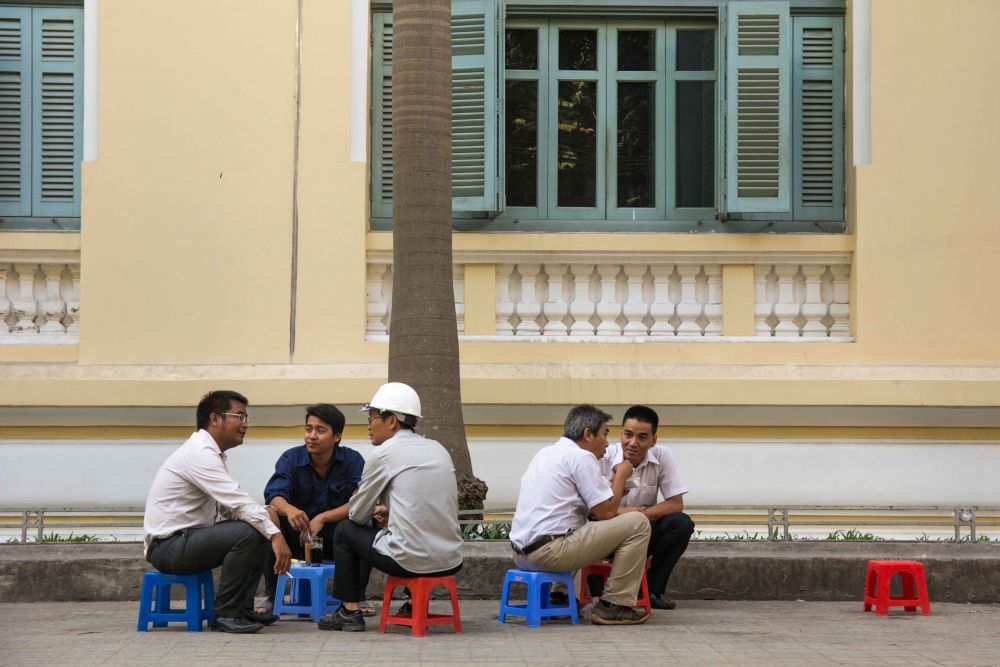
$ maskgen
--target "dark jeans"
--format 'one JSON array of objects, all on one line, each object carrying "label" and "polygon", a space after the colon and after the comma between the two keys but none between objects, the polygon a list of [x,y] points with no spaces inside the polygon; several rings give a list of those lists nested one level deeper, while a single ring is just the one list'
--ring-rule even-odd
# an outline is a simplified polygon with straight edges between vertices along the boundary
[{"label": "dark jeans", "polygon": [[[292,557],[301,560],[305,559],[304,546],[299,542],[300,533],[291,526],[286,517],[279,515],[279,527],[292,553]],[[265,589],[269,600],[274,601],[277,584],[277,575],[273,572],[276,559],[272,550],[270,550],[264,570],[264,579]],[[336,528],[340,522],[327,523],[317,536],[323,539],[323,560],[333,560],[333,541]]]},{"label": "dark jeans", "polygon": [[[650,594],[664,595],[673,569],[685,551],[694,532],[695,524],[685,512],[679,512],[666,515],[650,523],[652,531],[646,555],[652,556],[651,564],[647,574],[647,583]],[[604,581],[600,575],[592,575],[588,578],[587,585],[592,595],[599,596],[603,593]]]},{"label": "dark jeans", "polygon": [[215,613],[217,617],[237,617],[253,608],[253,599],[270,546],[269,541],[248,523],[241,521],[225,521],[210,527],[187,529],[151,544],[147,554],[147,561],[158,570],[167,574],[192,574],[221,566],[220,580],[215,597]]},{"label": "dark jeans", "polygon": [[334,538],[334,551],[335,569],[333,595],[345,602],[356,603],[364,599],[372,567],[393,576],[410,578],[424,576],[430,577],[451,575],[461,570],[461,565],[446,571],[420,574],[409,571],[402,567],[393,559],[375,550],[372,545],[380,529],[357,524],[350,520],[340,522]]}]

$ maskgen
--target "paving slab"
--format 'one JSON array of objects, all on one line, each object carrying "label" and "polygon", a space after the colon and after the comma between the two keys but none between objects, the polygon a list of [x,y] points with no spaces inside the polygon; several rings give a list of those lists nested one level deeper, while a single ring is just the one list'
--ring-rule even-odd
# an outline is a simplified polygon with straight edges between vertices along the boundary
[{"label": "paving slab", "polygon": [[407,628],[392,628],[383,636],[372,621],[366,633],[320,632],[311,621],[287,618],[255,635],[237,636],[214,632],[188,633],[181,624],[140,634],[135,631],[137,604],[129,602],[52,602],[0,604],[0,666],[13,667],[44,665],[161,666],[263,665],[280,666],[408,664],[569,665],[810,665],[1000,665],[1000,606],[993,604],[932,603],[933,616],[894,611],[887,618],[861,613],[858,602],[732,601],[682,601],[674,612],[659,611],[643,626],[608,627],[552,621],[539,628],[526,628],[520,620],[501,625],[496,621],[497,601],[462,600],[462,634],[453,634],[450,627],[432,627],[427,638],[409,637]]}]

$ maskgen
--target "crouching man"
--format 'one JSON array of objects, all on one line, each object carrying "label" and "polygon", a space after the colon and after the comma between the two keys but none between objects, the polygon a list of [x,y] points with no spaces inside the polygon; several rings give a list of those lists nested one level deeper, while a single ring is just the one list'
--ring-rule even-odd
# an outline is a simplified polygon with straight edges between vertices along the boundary
[{"label": "crouching man", "polygon": [[144,520],[145,558],[159,571],[169,574],[190,574],[222,566],[215,600],[213,629],[242,634],[255,632],[277,620],[275,616],[255,614],[253,600],[270,547],[275,557],[274,571],[279,573],[288,572],[291,555],[287,543],[263,506],[255,502],[231,477],[226,466],[226,451],[242,444],[250,421],[245,397],[234,391],[213,391],[203,397],[196,409],[197,431],[165,461],[155,476],[146,504]]},{"label": "crouching man", "polygon": [[[645,516],[638,512],[618,513],[619,507],[634,466],[625,459],[617,465],[610,483],[602,474],[601,460],[607,451],[609,415],[593,406],[581,405],[572,409],[565,420],[563,438],[536,454],[521,480],[520,492],[510,535],[515,563],[522,569],[537,571],[575,571],[612,555],[612,568],[602,599],[591,612],[592,623],[604,625],[629,625],[645,623],[649,614],[634,608],[641,583],[651,527]],[[588,522],[588,515],[597,520]]]},{"label": "crouching man", "polygon": [[[676,603],[665,595],[672,570],[687,548],[696,525],[684,511],[684,495],[689,491],[681,476],[679,466],[670,450],[657,444],[658,414],[649,407],[637,405],[629,408],[623,418],[620,443],[611,446],[602,462],[605,474],[610,479],[614,478],[613,468],[622,461],[628,461],[634,469],[628,491],[623,499],[619,513],[640,512],[650,521],[651,536],[648,548],[651,564],[647,574],[647,580],[651,606],[658,609],[675,609]],[[591,584],[591,594],[600,595],[601,580],[599,576]],[[658,492],[665,499],[657,503]]]},{"label": "crouching man", "polygon": [[458,522],[457,480],[451,457],[440,443],[416,434],[413,430],[422,414],[418,394],[405,383],[391,382],[381,386],[364,410],[368,412],[368,434],[375,448],[366,463],[357,493],[350,501],[349,520],[339,523],[334,538],[335,573],[333,595],[344,602],[338,610],[321,618],[318,627],[323,630],[364,631],[365,623],[358,603],[363,600],[372,566],[389,575],[408,578],[452,575],[462,567],[462,537]]}]

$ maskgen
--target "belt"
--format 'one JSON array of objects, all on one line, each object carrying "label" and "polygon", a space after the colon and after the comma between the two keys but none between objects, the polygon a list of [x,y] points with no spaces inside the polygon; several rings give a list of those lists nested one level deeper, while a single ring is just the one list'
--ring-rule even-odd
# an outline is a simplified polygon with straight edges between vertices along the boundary
[{"label": "belt", "polygon": [[519,555],[526,556],[555,540],[564,537],[570,533],[558,535],[544,535],[538,538],[523,548],[524,549],[517,547],[512,541],[511,544],[513,551]]}]

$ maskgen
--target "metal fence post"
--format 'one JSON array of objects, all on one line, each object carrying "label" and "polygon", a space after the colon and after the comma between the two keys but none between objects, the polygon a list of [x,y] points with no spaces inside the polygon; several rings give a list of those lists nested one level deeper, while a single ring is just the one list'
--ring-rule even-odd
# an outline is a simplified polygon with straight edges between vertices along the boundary
[{"label": "metal fence post", "polygon": [[25,510],[22,514],[21,529],[21,543],[26,543],[27,541],[28,522],[29,512]]}]

